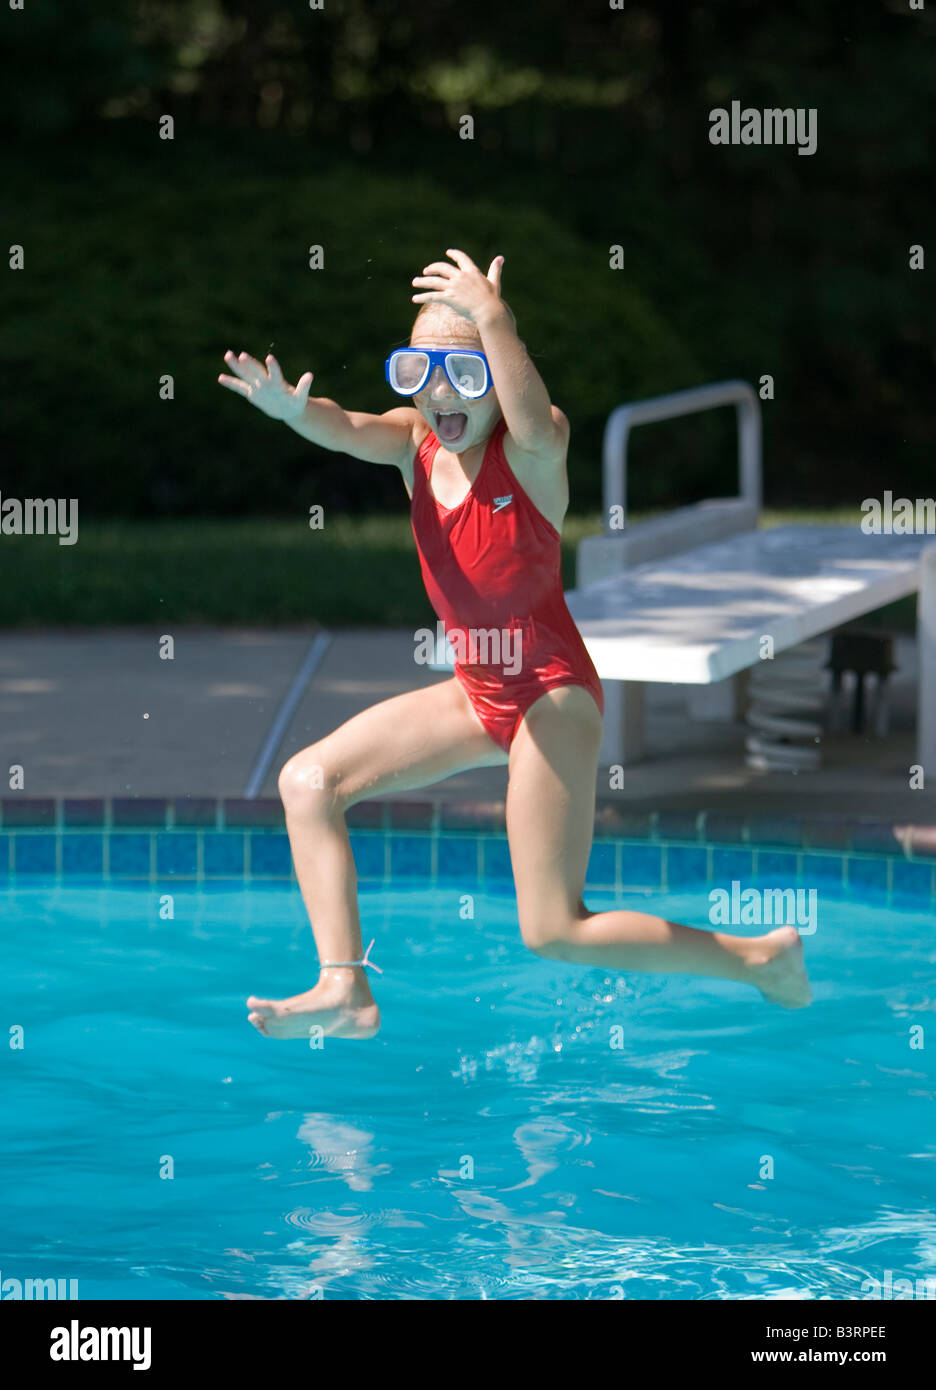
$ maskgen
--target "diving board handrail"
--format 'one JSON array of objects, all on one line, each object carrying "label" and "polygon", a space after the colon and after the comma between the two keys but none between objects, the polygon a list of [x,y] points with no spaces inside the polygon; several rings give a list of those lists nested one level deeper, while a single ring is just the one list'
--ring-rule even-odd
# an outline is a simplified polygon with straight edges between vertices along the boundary
[{"label": "diving board handrail", "polygon": [[603,443],[603,475],[604,529],[606,535],[620,534],[620,527],[610,528],[611,508],[620,505],[625,523],[627,512],[627,454],[630,431],[633,425],[658,422],[727,405],[736,406],[738,432],[739,495],[760,510],[762,495],[761,417],[759,399],[751,386],[742,380],[730,380],[625,404],[612,411],[605,428]]}]

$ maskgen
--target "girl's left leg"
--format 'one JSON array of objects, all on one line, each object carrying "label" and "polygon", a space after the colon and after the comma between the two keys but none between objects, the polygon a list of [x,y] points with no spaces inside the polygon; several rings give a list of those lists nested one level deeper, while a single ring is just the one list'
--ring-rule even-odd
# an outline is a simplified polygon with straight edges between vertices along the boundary
[{"label": "girl's left leg", "polygon": [[773,1002],[792,1008],[807,1006],[812,996],[803,965],[801,940],[795,927],[781,927],[753,939],[696,929],[633,910],[588,911],[582,899],[593,830],[596,778],[601,731],[601,716],[589,692],[581,687],[565,687],[546,693],[527,712],[511,744],[506,816],[521,931],[526,944],[535,952],[554,959],[623,970],[701,975],[751,983]]}]

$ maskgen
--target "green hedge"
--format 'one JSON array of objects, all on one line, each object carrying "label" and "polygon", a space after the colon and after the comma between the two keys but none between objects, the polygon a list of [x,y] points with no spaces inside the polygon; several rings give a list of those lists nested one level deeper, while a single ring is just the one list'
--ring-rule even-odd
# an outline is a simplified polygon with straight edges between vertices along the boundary
[{"label": "green hedge", "polygon": [[[301,522],[277,518],[90,522],[79,514],[79,543],[60,547],[55,537],[0,537],[0,629],[39,626],[158,625],[160,633],[184,624],[355,627],[434,625],[434,616],[424,591],[409,522],[406,516],[352,517],[326,512],[324,529],[312,530]],[[567,516],[563,529],[563,576],[566,589],[575,586],[575,547],[582,537],[600,530],[598,514]],[[808,514],[765,514],[765,524],[858,522],[858,514],[812,512]],[[909,599],[882,612],[886,620],[900,626],[912,626],[915,604]]]},{"label": "green hedge", "polygon": [[[26,252],[26,270],[8,276],[7,325],[0,348],[2,370],[17,383],[2,426],[7,462],[0,484],[8,496],[78,495],[86,516],[170,514],[305,513],[313,501],[352,511],[405,504],[398,476],[312,447],[216,384],[224,349],[246,350],[261,358],[272,348],[290,381],[313,369],[313,392],[352,408],[381,412],[397,403],[383,380],[383,360],[390,346],[406,340],[413,315],[411,277],[454,242],[484,264],[499,251],[505,255],[504,292],[555,400],[571,417],[578,505],[596,505],[600,496],[600,440],[606,414],[624,398],[691,384],[700,378],[700,366],[626,271],[610,272],[607,256],[542,211],[495,198],[464,198],[424,177],[375,174],[350,165],[304,169],[296,143],[265,171],[255,157],[240,170],[232,150],[205,135],[162,144],[150,133],[98,129],[77,164],[64,164],[53,182],[35,181],[22,163],[16,170],[17,235]],[[308,246],[324,246],[325,269],[308,269]],[[173,377],[174,400],[158,399],[160,377]]]}]

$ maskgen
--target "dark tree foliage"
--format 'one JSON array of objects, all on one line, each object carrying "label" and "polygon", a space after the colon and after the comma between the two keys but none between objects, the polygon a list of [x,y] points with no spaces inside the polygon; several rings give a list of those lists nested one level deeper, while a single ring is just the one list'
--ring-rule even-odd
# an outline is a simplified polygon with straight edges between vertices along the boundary
[{"label": "dark tree foliage", "polygon": [[[600,498],[599,446],[604,415],[621,399],[730,375],[775,377],[776,399],[766,404],[768,498],[776,502],[852,502],[882,489],[931,492],[932,274],[909,269],[909,246],[921,243],[931,256],[934,5],[919,11],[903,0],[861,6],[800,0],[784,3],[572,3],[568,0],[327,0],[322,10],[276,0],[31,0],[2,18],[7,64],[0,104],[7,140],[8,242],[27,246],[29,269],[12,288],[2,366],[20,385],[0,430],[7,491],[28,487],[38,465],[47,488],[77,476],[102,511],[285,509],[318,460],[292,437],[273,446],[267,424],[237,419],[212,387],[212,366],[226,345],[263,352],[273,339],[326,379],[320,390],[359,408],[385,409],[379,374],[382,350],[407,332],[407,277],[454,239],[478,257],[507,253],[510,297],[554,394],[573,419],[578,507]],[[725,429],[674,427],[635,443],[635,502],[662,503],[732,487]],[[707,113],[736,99],[748,106],[817,108],[818,152],[805,158],[789,148],[712,146]],[[391,502],[391,483],[350,468],[321,485],[343,507]],[[171,417],[152,407],[152,381],[167,372],[184,384]],[[77,428],[66,452],[47,414],[49,388]],[[314,283],[299,253],[325,237],[329,274]],[[75,379],[64,355],[85,340],[98,362]],[[164,113],[177,122],[171,153],[153,134]],[[257,448],[278,452],[282,468],[257,465]],[[626,270],[608,271],[612,245],[624,247]],[[475,139],[459,139],[459,118],[474,117]]]}]

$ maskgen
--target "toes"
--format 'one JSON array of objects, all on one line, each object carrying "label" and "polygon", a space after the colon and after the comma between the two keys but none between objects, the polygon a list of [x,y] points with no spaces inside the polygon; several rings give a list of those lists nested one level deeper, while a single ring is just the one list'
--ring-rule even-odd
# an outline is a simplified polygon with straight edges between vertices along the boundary
[{"label": "toes", "polygon": [[246,1001],[246,1005],[249,1009],[265,1016],[270,1016],[275,1010],[273,1001],[259,999],[254,996],[250,996]]},{"label": "toes", "polygon": [[248,1016],[248,1021],[261,1033],[267,1036],[266,1023],[266,1016],[252,1011]]}]

